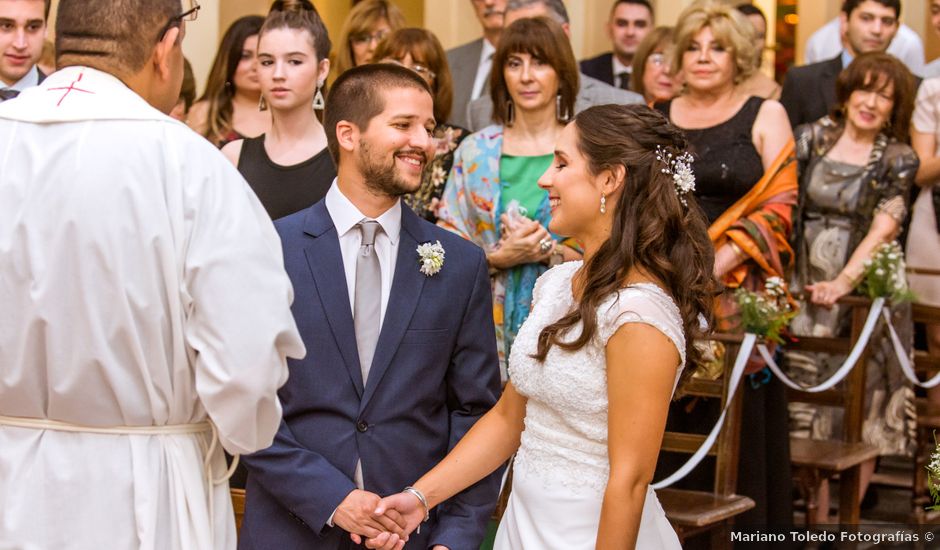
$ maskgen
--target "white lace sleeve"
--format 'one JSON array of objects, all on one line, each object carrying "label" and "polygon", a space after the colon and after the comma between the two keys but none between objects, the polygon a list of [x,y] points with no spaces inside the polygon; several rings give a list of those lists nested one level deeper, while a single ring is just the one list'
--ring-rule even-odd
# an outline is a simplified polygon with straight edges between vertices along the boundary
[{"label": "white lace sleeve", "polygon": [[616,298],[610,298],[601,305],[598,312],[598,337],[602,346],[606,347],[607,343],[620,327],[628,323],[642,323],[652,326],[664,334],[675,346],[681,358],[681,365],[685,365],[685,338],[679,310],[667,294],[654,285],[634,285],[634,286],[621,290]]}]

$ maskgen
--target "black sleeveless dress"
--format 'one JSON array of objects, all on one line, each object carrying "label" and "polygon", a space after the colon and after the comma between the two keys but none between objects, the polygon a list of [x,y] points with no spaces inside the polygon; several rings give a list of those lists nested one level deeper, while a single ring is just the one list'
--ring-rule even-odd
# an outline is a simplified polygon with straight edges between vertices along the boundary
[{"label": "black sleeveless dress", "polygon": [[[751,189],[764,174],[761,156],[753,145],[752,128],[764,99],[752,95],[737,113],[726,121],[712,127],[700,129],[683,129],[695,160],[693,167],[696,178],[695,196],[706,215],[708,223],[712,224],[724,212]],[[670,118],[671,101],[655,105],[666,118]]]},{"label": "black sleeveless dress", "polygon": [[272,219],[277,219],[307,208],[324,198],[336,176],[336,169],[327,147],[307,160],[291,166],[284,166],[274,163],[268,156],[264,147],[265,134],[255,138],[244,139],[237,167],[258,197]]},{"label": "black sleeveless dress", "polygon": [[[748,527],[766,526],[785,527],[792,525],[792,482],[790,473],[788,416],[785,388],[769,371],[762,371],[745,377],[740,389],[743,393],[740,452],[737,493],[751,497],[756,502],[756,507],[735,518],[735,526]],[[738,112],[725,122],[704,129],[683,129],[695,160],[693,167],[696,178],[695,196],[711,225],[760,180],[764,172],[761,156],[753,144],[752,129],[764,99],[752,95]],[[713,400],[703,402],[687,396],[672,403],[667,424],[667,430],[707,433],[717,421],[721,406]],[[707,458],[686,478],[677,483],[674,487],[710,491],[713,487],[714,458]],[[688,459],[688,455],[663,453],[657,465],[656,481],[671,474]],[[654,106],[669,119],[671,101]],[[696,541],[694,536],[684,548],[700,548],[706,541]],[[751,543],[754,548],[770,548],[762,543]]]}]

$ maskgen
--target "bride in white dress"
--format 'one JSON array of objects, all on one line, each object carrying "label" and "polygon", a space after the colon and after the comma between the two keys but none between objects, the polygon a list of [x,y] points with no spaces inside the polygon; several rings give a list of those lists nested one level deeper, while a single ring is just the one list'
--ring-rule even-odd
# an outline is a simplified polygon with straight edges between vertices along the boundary
[{"label": "bride in white dress", "polygon": [[[575,237],[584,250],[584,262],[569,262],[547,271],[535,285],[532,311],[517,336],[509,360],[510,379],[499,402],[469,432],[440,464],[403,492],[385,498],[376,513],[397,509],[415,529],[430,509],[500,467],[515,453],[511,496],[496,537],[496,550],[570,550],[600,548],[680,549],[678,539],[650,486],[664,431],[669,402],[694,351],[687,334],[699,327],[699,315],[707,316],[716,284],[712,276],[713,255],[704,220],[688,193],[690,180],[675,160],[684,150],[684,137],[662,117],[646,107],[606,105],[585,110],[561,133],[552,165],[538,183],[548,191],[552,207],[551,232]],[[402,547],[395,535],[385,534],[367,543],[370,548]]]}]

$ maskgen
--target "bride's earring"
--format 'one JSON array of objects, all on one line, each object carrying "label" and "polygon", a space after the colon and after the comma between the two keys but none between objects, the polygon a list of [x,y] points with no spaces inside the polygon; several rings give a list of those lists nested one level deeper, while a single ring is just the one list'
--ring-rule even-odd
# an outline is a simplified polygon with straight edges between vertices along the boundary
[{"label": "bride's earring", "polygon": [[602,194],[601,200],[600,203],[600,212],[601,214],[605,214],[607,209],[606,208],[606,196]]},{"label": "bride's earring", "polygon": [[265,99],[262,95],[259,101],[259,111],[267,111],[268,107]]}]

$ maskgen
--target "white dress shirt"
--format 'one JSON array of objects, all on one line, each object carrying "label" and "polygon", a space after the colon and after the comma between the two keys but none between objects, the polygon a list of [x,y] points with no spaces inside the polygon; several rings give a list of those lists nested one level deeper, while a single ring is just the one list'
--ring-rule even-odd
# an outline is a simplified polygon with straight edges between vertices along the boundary
[{"label": "white dress shirt", "polygon": [[[350,310],[355,312],[355,295],[357,258],[361,245],[361,233],[357,228],[357,224],[370,218],[362,213],[340,190],[335,179],[325,198],[325,205],[337,231],[342,257],[350,304]],[[401,203],[399,199],[391,208],[375,219],[383,229],[375,235],[374,247],[379,262],[382,281],[380,328],[383,324],[391,289],[396,263],[401,225]],[[364,489],[361,462],[358,460],[353,480],[359,489]],[[332,527],[335,510],[326,523]]]},{"label": "white dress shirt", "polygon": [[482,94],[486,86],[492,66],[492,60],[495,53],[495,48],[488,40],[484,39],[476,77],[474,83],[473,92],[470,100],[479,98]]},{"label": "white dress shirt", "polygon": [[23,77],[11,86],[0,86],[0,88],[15,90],[21,92],[27,89],[39,85],[39,73],[38,68],[35,64]]},{"label": "white dress shirt", "polygon": [[627,66],[620,61],[616,55],[612,55],[612,66],[613,74],[616,78],[614,85],[623,88],[621,85],[622,73],[627,73],[628,77],[632,77],[632,66]]},{"label": "white dress shirt", "polygon": [[[342,193],[334,180],[325,198],[325,205],[337,231],[342,255],[351,311],[355,311],[355,294],[357,258],[361,245],[361,234],[356,225],[364,220],[371,219],[360,212],[356,206]],[[391,208],[375,219],[381,227],[383,231],[377,232],[374,245],[380,266],[382,281],[380,330],[385,316],[395,270],[401,225],[401,203],[399,199]]]},{"label": "white dress shirt", "polygon": [[[924,71],[925,59],[923,42],[916,32],[906,25],[901,24],[896,35],[887,49],[887,53],[893,55],[903,62],[911,72],[921,77]],[[832,59],[843,49],[840,33],[840,23],[838,17],[831,20],[811,35],[806,44],[804,59],[805,64],[809,64]]]}]

